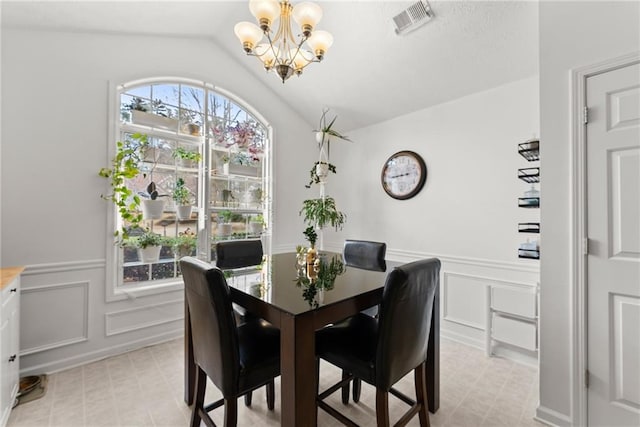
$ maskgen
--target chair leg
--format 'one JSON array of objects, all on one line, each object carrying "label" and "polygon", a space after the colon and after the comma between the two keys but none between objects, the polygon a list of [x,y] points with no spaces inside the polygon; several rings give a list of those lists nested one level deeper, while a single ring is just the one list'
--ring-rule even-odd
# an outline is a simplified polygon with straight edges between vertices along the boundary
[{"label": "chair leg", "polygon": [[418,414],[419,414],[420,424],[421,427],[429,427],[430,423],[428,411],[428,398],[426,386],[426,361],[414,369],[415,377],[414,379],[416,392],[416,402],[420,407]]},{"label": "chair leg", "polygon": [[266,384],[266,395],[267,405],[268,409],[273,411],[274,410],[275,398],[275,389],[274,380],[272,379],[271,381]]},{"label": "chair leg", "polygon": [[237,398],[232,398],[228,399],[224,398],[224,427],[237,427]]},{"label": "chair leg", "polygon": [[250,407],[252,403],[252,390],[244,395],[244,398],[245,406]]},{"label": "chair leg", "polygon": [[353,382],[353,402],[358,403],[360,398],[361,390],[361,382],[360,378],[354,377]]},{"label": "chair leg", "polygon": [[[344,404],[348,404],[349,398],[349,383],[346,383],[342,388],[342,403]],[[348,371],[342,370],[342,380],[346,379],[349,375]]]},{"label": "chair leg", "polygon": [[206,382],[206,375],[204,371],[200,367],[196,366],[195,381],[195,387],[192,408],[191,427],[200,427],[201,418],[200,411],[203,410],[203,403],[205,394]]},{"label": "chair leg", "polygon": [[388,392],[384,391],[380,389],[376,389],[376,411],[377,427],[390,427],[389,415],[389,411]]}]

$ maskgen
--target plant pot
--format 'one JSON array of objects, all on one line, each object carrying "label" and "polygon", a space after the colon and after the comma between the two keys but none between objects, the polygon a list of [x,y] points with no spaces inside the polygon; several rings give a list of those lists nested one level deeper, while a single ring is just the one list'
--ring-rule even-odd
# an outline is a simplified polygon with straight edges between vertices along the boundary
[{"label": "plant pot", "polygon": [[160,199],[150,200],[152,199],[146,199],[141,201],[142,213],[145,220],[157,219],[161,219],[164,211],[165,201]]},{"label": "plant pot", "polygon": [[254,166],[249,166],[233,164],[228,164],[228,174],[232,174],[236,175],[256,177],[258,176],[258,168]]},{"label": "plant pot", "polygon": [[193,250],[191,246],[180,246],[176,248],[174,248],[174,252],[175,256],[179,259],[186,256],[192,256],[193,252]]},{"label": "plant pot", "polygon": [[183,125],[183,132],[190,134],[188,135],[196,136],[200,136],[200,129],[201,129],[200,125],[198,125],[193,123],[190,123]]},{"label": "plant pot", "polygon": [[249,233],[252,234],[258,234],[262,233],[263,229],[263,224],[259,222],[249,222]]},{"label": "plant pot", "polygon": [[192,208],[194,208],[190,205],[183,205],[181,206],[176,206],[177,216],[179,220],[188,220],[191,218]]},{"label": "plant pot", "polygon": [[149,246],[145,248],[138,248],[138,252],[139,258],[142,263],[154,263],[158,261],[162,247],[160,246]]},{"label": "plant pot", "polygon": [[316,131],[318,132],[315,132],[315,137],[316,141],[318,144],[322,144],[323,140],[323,137],[324,133],[320,131]]},{"label": "plant pot", "polygon": [[223,166],[223,174],[225,175],[229,175],[229,168],[230,170],[229,165],[230,167],[229,163],[224,163]]},{"label": "plant pot", "polygon": [[316,166],[316,174],[320,180],[320,182],[325,183],[329,173],[329,165],[325,163],[318,163]]},{"label": "plant pot", "polygon": [[161,116],[155,114],[137,110],[132,110],[132,122],[135,124],[145,125],[146,126],[176,131],[178,130],[178,120],[165,117]]},{"label": "plant pot", "polygon": [[232,234],[232,224],[230,223],[219,223],[217,227],[217,234],[220,236],[228,236]]}]

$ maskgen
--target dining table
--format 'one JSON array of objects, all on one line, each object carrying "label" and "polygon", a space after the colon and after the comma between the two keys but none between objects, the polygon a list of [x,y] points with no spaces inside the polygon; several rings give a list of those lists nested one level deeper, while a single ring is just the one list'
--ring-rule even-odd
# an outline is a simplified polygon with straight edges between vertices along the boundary
[{"label": "dining table", "polygon": [[[341,274],[337,275],[330,289],[319,290],[310,288],[309,281],[305,278],[307,270],[295,252],[265,255],[262,265],[227,277],[232,301],[247,311],[268,321],[280,330],[281,376],[280,385],[281,425],[295,427],[316,426],[317,418],[316,395],[317,389],[315,343],[315,331],[349,317],[381,303],[387,273],[403,263],[387,260],[387,271],[371,271],[347,266]],[[427,356],[427,390],[429,411],[435,413],[439,407],[439,326],[440,322],[439,293],[437,288],[432,315]],[[184,400],[190,406],[193,401],[195,377],[190,320],[185,298],[185,385]],[[324,262],[342,261],[342,255],[335,253],[320,253]]]}]

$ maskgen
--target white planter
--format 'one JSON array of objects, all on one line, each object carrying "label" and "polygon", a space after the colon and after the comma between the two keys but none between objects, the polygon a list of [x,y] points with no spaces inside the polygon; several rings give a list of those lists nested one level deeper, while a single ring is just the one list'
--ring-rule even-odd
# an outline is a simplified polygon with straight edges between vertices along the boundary
[{"label": "white planter", "polygon": [[260,234],[263,230],[263,224],[259,222],[249,222],[249,233],[252,234]]},{"label": "white planter", "polygon": [[230,167],[229,163],[224,163],[223,166],[223,174],[225,175],[229,175],[229,165]]},{"label": "white planter", "polygon": [[162,248],[161,246],[149,246],[145,248],[138,248],[138,254],[139,258],[142,263],[154,263],[159,260],[160,252]]},{"label": "white planter", "polygon": [[316,165],[316,174],[322,183],[326,182],[326,178],[328,177],[329,171],[329,165],[325,163],[320,163]]},{"label": "white planter", "polygon": [[161,116],[152,113],[142,112],[144,111],[132,110],[132,121],[134,124],[138,124],[146,126],[176,131],[178,130],[178,120]]},{"label": "white planter", "polygon": [[217,234],[220,236],[228,236],[232,234],[232,224],[228,223],[219,223],[217,227]]},{"label": "white planter", "polygon": [[165,201],[161,199],[152,200],[150,199],[143,199],[141,202],[142,211],[143,215],[143,219],[147,220],[154,219],[161,219],[164,211]]},{"label": "white planter", "polygon": [[315,137],[318,144],[321,144],[323,140],[323,132],[319,131],[315,133]]},{"label": "white planter", "polygon": [[176,206],[177,216],[179,220],[187,220],[191,218],[192,209],[192,205],[186,205],[182,206]]}]

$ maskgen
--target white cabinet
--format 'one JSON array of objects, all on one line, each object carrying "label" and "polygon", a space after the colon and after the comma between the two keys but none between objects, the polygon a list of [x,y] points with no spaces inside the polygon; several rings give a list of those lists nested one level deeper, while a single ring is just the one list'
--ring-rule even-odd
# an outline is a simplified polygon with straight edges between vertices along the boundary
[{"label": "white cabinet", "polygon": [[19,388],[19,316],[20,274],[24,268],[14,267],[1,269],[0,296],[0,418],[0,426],[6,425]]},{"label": "white cabinet", "polygon": [[538,309],[537,286],[532,288],[493,285],[487,287],[487,300],[489,304],[487,312],[486,345],[487,356],[493,354],[493,341],[525,349],[534,352],[538,349],[537,331],[538,327]]}]

